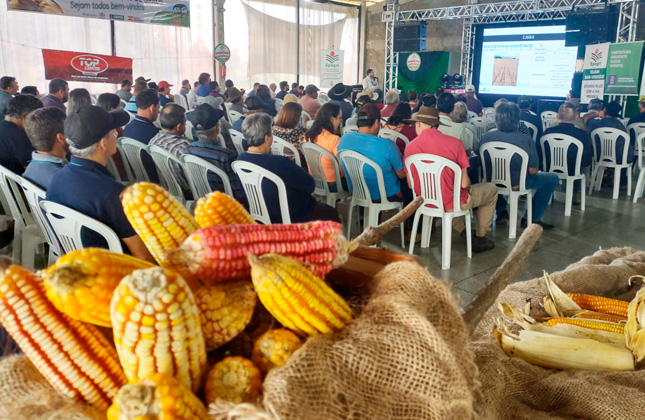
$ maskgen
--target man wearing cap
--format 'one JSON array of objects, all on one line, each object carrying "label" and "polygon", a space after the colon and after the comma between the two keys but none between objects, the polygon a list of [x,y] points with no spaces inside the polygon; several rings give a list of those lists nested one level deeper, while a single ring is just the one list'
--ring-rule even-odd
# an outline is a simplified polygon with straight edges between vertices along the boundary
[{"label": "man wearing cap", "polygon": [[[159,97],[156,91],[152,89],[148,89],[143,91],[136,96],[136,101],[137,113],[133,120],[123,129],[123,136],[129,138],[139,141],[146,145],[149,144],[150,140],[160,131],[153,123],[159,115],[160,109]],[[152,182],[159,182],[159,179],[154,162],[148,154],[142,154],[142,160],[143,164]]]},{"label": "man wearing cap", "polygon": [[66,112],[66,108],[64,104],[68,100],[69,92],[69,88],[68,84],[65,80],[61,79],[52,79],[49,84],[49,94],[42,99],[43,106],[48,107],[56,107]]},{"label": "man wearing cap", "polygon": [[196,91],[197,96],[201,97],[205,97],[209,95],[211,91],[210,85],[211,79],[210,74],[206,73],[201,73],[199,76],[198,80],[199,84],[199,88]]},{"label": "man wearing cap", "polygon": [[168,104],[175,101],[170,92],[173,85],[164,80],[159,83],[158,88],[160,102],[160,106],[163,108]]},{"label": "man wearing cap", "polygon": [[[405,159],[415,154],[433,154],[447,159],[455,163],[461,168],[460,193],[460,204],[462,210],[478,208],[476,215],[477,226],[476,235],[472,244],[472,251],[478,253],[493,249],[494,243],[485,236],[491,230],[497,199],[497,189],[495,185],[488,183],[483,183],[471,185],[467,172],[470,164],[462,143],[459,139],[440,132],[438,128],[445,124],[441,122],[438,110],[432,107],[422,106],[416,116],[412,119],[418,136],[406,146],[404,155]],[[441,180],[441,187],[444,211],[453,211],[453,201],[455,174],[450,170],[445,168]],[[411,172],[407,174],[409,185],[414,187],[417,194],[421,195],[418,173],[413,168]],[[462,238],[466,239],[466,231],[463,217],[453,218],[453,228],[459,232]]]},{"label": "man wearing cap", "polygon": [[[158,146],[173,154],[179,158],[193,141],[184,136],[186,129],[186,119],[185,110],[177,104],[170,103],[160,111],[160,123],[162,130],[157,133],[149,142],[150,146]],[[183,190],[190,191],[190,186],[181,167],[174,162],[170,162],[170,169],[173,175],[177,180]]]},{"label": "man wearing cap", "polygon": [[120,89],[115,92],[118,97],[126,102],[127,102],[131,99],[132,95],[131,90],[132,92],[132,83],[129,79],[125,79],[121,82],[120,87]]},{"label": "man wearing cap", "polygon": [[233,124],[232,129],[241,132],[244,119],[250,115],[257,113],[262,113],[263,105],[262,101],[258,98],[254,96],[246,98],[245,103],[245,110],[243,116],[241,117]]},{"label": "man wearing cap", "polygon": [[38,109],[29,114],[25,123],[25,130],[31,143],[36,150],[32,152],[31,160],[22,176],[46,191],[49,187],[51,180],[68,162],[66,158],[70,150],[64,134],[64,123],[67,115],[60,109],[52,107]]},{"label": "man wearing cap", "polygon": [[148,78],[146,79],[145,77],[141,76],[140,76],[135,79],[135,82],[141,81],[147,84],[152,79]]},{"label": "man wearing cap", "polygon": [[244,107],[242,99],[242,95],[241,91],[234,87],[228,88],[226,102],[231,103],[229,110],[235,111],[241,114],[245,113],[244,112]]},{"label": "man wearing cap", "polygon": [[[188,145],[185,153],[194,155],[204,159],[221,169],[228,175],[228,179],[231,184],[233,195],[240,203],[245,204],[246,199],[241,185],[231,166],[232,162],[236,160],[236,153],[229,149],[221,147],[218,139],[220,132],[220,122],[224,114],[220,109],[216,109],[207,104],[199,104],[190,115],[191,120],[199,138],[198,142],[193,142]],[[216,174],[209,172],[208,179],[210,187],[214,190],[225,192],[222,180]]]},{"label": "man wearing cap", "polygon": [[38,109],[43,107],[43,103],[37,97],[30,95],[18,95],[9,101],[6,108],[6,114],[0,123],[0,165],[21,176],[30,160],[34,149],[25,131],[25,122],[30,113]]},{"label": "man wearing cap", "polygon": [[299,102],[303,109],[306,112],[315,120],[318,111],[322,106],[317,99],[319,90],[314,84],[310,84],[306,86],[304,93],[306,94],[299,100]]},{"label": "man wearing cap", "polygon": [[328,96],[331,102],[335,103],[340,106],[342,112],[343,118],[343,123],[351,117],[354,107],[349,99],[351,95],[352,91],[351,87],[343,84],[342,83],[338,83],[331,88],[328,92]]},{"label": "man wearing cap", "polygon": [[282,81],[279,83],[280,91],[276,94],[276,98],[282,100],[283,100],[285,95],[288,93],[289,89],[289,85],[287,81]]},{"label": "man wearing cap", "polygon": [[483,107],[482,102],[477,99],[475,95],[475,88],[473,84],[467,85],[465,89],[466,103],[468,110],[475,113],[479,116],[483,116]]},{"label": "man wearing cap", "polygon": [[[109,112],[97,106],[85,106],[67,116],[64,129],[72,156],[70,162],[53,177],[46,195],[46,199],[69,207],[105,224],[113,230],[124,243],[124,249],[129,251],[135,257],[152,262],[156,261],[133,229],[124,213],[120,198],[125,186],[115,180],[106,167],[108,161],[117,151],[117,129],[128,123],[130,118],[126,111],[120,110]],[[102,236],[88,230],[81,233],[84,247],[108,247]]]}]

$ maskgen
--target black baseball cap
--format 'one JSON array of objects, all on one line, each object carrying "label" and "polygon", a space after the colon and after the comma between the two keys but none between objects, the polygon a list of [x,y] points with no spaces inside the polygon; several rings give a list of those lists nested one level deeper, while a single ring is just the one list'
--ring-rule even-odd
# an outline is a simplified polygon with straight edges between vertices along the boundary
[{"label": "black baseball cap", "polygon": [[72,142],[72,146],[78,149],[84,149],[97,143],[112,130],[126,125],[130,120],[130,115],[125,111],[121,110],[117,110],[109,112],[97,106],[85,106],[68,115],[65,121],[64,130],[65,137]]},{"label": "black baseball cap", "polygon": [[202,130],[209,130],[217,125],[224,114],[222,110],[216,109],[210,105],[206,103],[197,106],[190,114],[190,120],[197,129],[199,125]]}]

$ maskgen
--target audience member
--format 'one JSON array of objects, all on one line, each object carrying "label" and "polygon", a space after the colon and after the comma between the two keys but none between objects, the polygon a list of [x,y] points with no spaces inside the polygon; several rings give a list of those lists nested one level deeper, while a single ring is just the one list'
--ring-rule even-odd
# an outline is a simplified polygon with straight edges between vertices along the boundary
[{"label": "audience member", "polygon": [[[469,161],[461,142],[456,138],[442,133],[437,129],[443,125],[437,109],[423,106],[413,119],[418,137],[405,148],[405,159],[416,154],[431,154],[445,158],[457,164],[462,170],[460,182],[460,200],[461,210],[478,209],[475,216],[477,223],[476,233],[472,246],[472,251],[476,253],[483,252],[494,248],[494,243],[485,236],[491,231],[497,199],[497,189],[495,185],[488,183],[483,183],[471,185],[467,172]],[[453,196],[454,192],[455,172],[445,168],[441,178],[441,187],[444,211],[454,211],[454,206]],[[408,181],[410,185],[414,184],[416,194],[421,195],[419,176],[415,168],[408,174]],[[453,218],[453,228],[459,232],[462,238],[466,239],[466,228],[463,217]]]},{"label": "audience member", "polygon": [[281,81],[279,85],[280,89],[280,90],[276,95],[275,97],[278,99],[283,100],[285,95],[287,94],[289,89],[289,85],[287,81]]},{"label": "audience member", "polygon": [[416,107],[412,110],[413,114],[418,112],[420,110],[421,106],[436,107],[436,103],[437,101],[435,96],[431,94],[427,93],[426,93],[422,95],[420,100]]},{"label": "audience member", "polygon": [[439,117],[442,123],[438,128],[439,131],[446,135],[454,137],[460,140],[464,146],[465,152],[472,148],[472,141],[469,133],[463,131],[465,130],[464,124],[455,124],[449,116],[453,112],[455,104],[455,99],[453,93],[442,93],[437,100],[437,108],[439,112]]},{"label": "audience member", "polygon": [[287,93],[295,95],[296,97],[300,98],[299,86],[298,83],[295,82],[291,84],[291,90]]},{"label": "audience member", "polygon": [[628,126],[635,123],[645,123],[645,98],[641,99],[638,104],[639,114],[629,119],[628,124]]},{"label": "audience member", "polygon": [[363,80],[362,82],[363,90],[370,89],[373,91],[379,89],[378,79],[375,77],[375,73],[373,69],[368,69],[366,72],[366,76]]},{"label": "audience member", "polygon": [[68,104],[66,109],[67,115],[69,115],[79,109],[83,107],[92,105],[92,100],[89,91],[83,88],[78,88],[69,92],[68,99]]},{"label": "audience member", "polygon": [[[526,135],[532,138],[532,134],[531,132],[525,124],[520,120],[518,131],[521,133]],[[507,103],[511,103],[505,98],[499,98],[494,104],[494,109],[496,110],[499,105],[502,104]],[[487,131],[490,131],[497,127],[495,121],[490,121],[490,122],[487,127]],[[499,199],[498,202],[499,204]]]},{"label": "audience member", "polygon": [[234,87],[234,82],[231,80],[229,79],[225,81],[225,90],[224,95],[228,100],[228,91],[232,88]]},{"label": "audience member", "polygon": [[305,87],[301,85],[299,85],[298,88],[299,97],[302,98],[304,96],[305,92]]},{"label": "audience member", "polygon": [[9,76],[3,76],[0,80],[0,118],[5,115],[5,110],[8,103],[13,97],[15,95],[18,93],[19,87],[18,83],[15,77]]},{"label": "audience member", "polygon": [[477,99],[474,85],[470,84],[472,85],[467,85],[465,91],[466,103],[468,110],[475,113],[479,116],[483,116],[483,107],[482,102]]},{"label": "audience member", "polygon": [[[367,104],[360,108],[357,114],[357,120],[358,132],[351,132],[344,135],[338,146],[338,151],[351,150],[362,154],[376,163],[382,170],[386,194],[389,201],[405,201],[409,197],[404,197],[400,180],[405,178],[401,153],[395,143],[390,140],[377,137],[380,130],[380,112],[374,104]],[[366,168],[363,173],[373,200],[380,200],[381,198],[375,171],[370,168]],[[352,190],[351,180],[348,180],[350,191]]]},{"label": "audience member", "polygon": [[109,93],[104,93],[99,95],[97,99],[96,105],[105,110],[108,111],[123,109],[123,106],[121,102],[120,97],[115,94]]},{"label": "audience member", "polygon": [[410,108],[413,109],[418,105],[418,95],[416,91],[408,91],[408,93],[407,95]]},{"label": "audience member", "polygon": [[444,88],[441,87],[437,87],[435,90],[434,95],[438,102],[440,96],[444,93]]},{"label": "audience member", "polygon": [[586,124],[590,132],[598,128],[615,128],[626,132],[626,129],[622,122],[618,119],[622,111],[622,107],[617,101],[613,101],[606,104],[600,113],[599,118],[587,119]]},{"label": "audience member", "polygon": [[284,101],[283,99],[284,104],[292,102],[295,103],[299,103],[299,97],[293,94],[289,93],[286,96],[285,94]]},{"label": "audience member", "polygon": [[[520,116],[521,121],[525,121],[530,123],[534,125],[537,129],[537,135],[534,137],[539,140],[542,135],[542,122],[540,117],[531,111],[531,105],[532,105],[530,97],[526,96],[520,96],[518,99],[518,105],[521,111]],[[532,130],[530,130],[532,137],[533,135]]]},{"label": "audience member", "polygon": [[260,83],[259,82],[255,82],[252,89],[247,96],[248,97],[252,97],[256,95],[257,94],[257,90],[260,85]]},{"label": "audience member", "polygon": [[125,110],[132,113],[137,113],[136,99],[137,95],[142,92],[149,89],[147,83],[140,80],[135,82],[133,89],[133,95],[125,106]]},{"label": "audience member", "polygon": [[276,91],[277,87],[275,83],[271,83],[269,86],[271,98],[272,97],[274,100],[277,96]]},{"label": "audience member", "polygon": [[217,98],[222,98],[222,100],[225,100],[225,96],[221,94],[221,89],[218,82],[213,80],[210,84],[211,92],[210,90],[209,96],[211,96]]},{"label": "audience member", "polygon": [[306,112],[310,115],[312,119],[315,119],[317,113],[321,106],[320,102],[317,99],[319,89],[315,85],[311,84],[305,88],[305,95],[301,98],[299,102],[305,112]]},{"label": "audience member", "polygon": [[129,79],[125,79],[121,82],[120,87],[120,89],[116,91],[116,95],[118,95],[118,97],[126,102],[128,102],[132,96],[132,83]]},{"label": "audience member", "polygon": [[146,79],[145,77],[141,76],[140,76],[135,79],[135,83],[139,81],[141,81],[147,84],[152,79]]},{"label": "audience member", "polygon": [[331,88],[328,92],[328,96],[330,100],[330,102],[335,103],[340,107],[343,115],[343,123],[350,118],[354,109],[353,105],[349,99],[351,95],[352,91],[352,87],[342,84],[343,83],[338,83]]},{"label": "audience member", "polygon": [[189,109],[194,109],[197,105],[197,94],[196,92],[199,87],[199,82],[195,82],[193,88],[194,89],[190,89],[186,96],[186,97],[188,104]]},{"label": "audience member", "polygon": [[191,89],[190,81],[187,79],[183,79],[185,80],[182,80],[180,91],[179,93],[182,95],[187,96],[189,92]]},{"label": "audience member", "polygon": [[174,102],[174,97],[170,93],[173,85],[164,80],[158,83],[159,91],[160,107],[164,107],[168,104]]},{"label": "audience member", "polygon": [[[311,127],[306,134],[306,140],[319,146],[336,156],[338,152],[338,146],[340,142],[340,129],[342,122],[342,110],[336,103],[328,102],[321,107]],[[333,163],[330,158],[326,156],[321,156],[321,165],[328,185],[331,192],[338,192],[336,175]],[[345,190],[348,185],[344,182]],[[341,176],[343,176],[342,169]]]},{"label": "audience member", "polygon": [[[567,103],[573,106],[576,110],[577,114],[577,118],[573,121],[573,125],[577,128],[582,129],[580,130],[588,131],[588,128],[585,123],[582,117],[580,117],[580,102],[578,98],[570,98],[564,103]],[[558,124],[560,123],[558,120]]]},{"label": "audience member", "polygon": [[28,115],[25,124],[25,130],[32,145],[36,150],[32,152],[31,160],[23,174],[24,177],[46,191],[49,187],[52,177],[68,163],[66,158],[69,151],[69,146],[66,141],[64,132],[65,114],[62,110],[54,107],[37,109]]},{"label": "audience member", "polygon": [[603,101],[598,98],[594,98],[589,101],[588,108],[587,106],[588,111],[583,117],[583,121],[587,124],[589,120],[597,118],[602,118],[600,114],[601,114],[603,107]]},{"label": "audience member", "polygon": [[387,92],[385,96],[385,107],[381,111],[381,118],[389,118],[394,110],[400,102],[399,101],[399,95],[397,90],[393,89]]},{"label": "audience member", "polygon": [[51,107],[49,106],[57,107],[65,112],[66,110],[64,103],[67,102],[69,94],[69,87],[67,82],[61,79],[52,79],[49,84],[49,94],[42,99],[42,102],[45,107]]},{"label": "audience member", "polygon": [[[542,217],[555,188],[559,182],[558,176],[552,173],[539,172],[539,161],[535,143],[531,137],[518,131],[520,122],[520,111],[517,105],[507,102],[502,102],[496,108],[495,118],[498,130],[486,133],[481,139],[479,147],[489,142],[504,142],[518,147],[528,153],[528,172],[526,176],[526,188],[534,191],[532,202],[532,223],[540,224],[545,229],[552,229],[554,225],[542,222]],[[511,162],[511,178],[513,187],[519,185],[521,163],[519,157],[514,157]],[[498,223],[503,223],[504,219],[508,220],[507,201],[499,196],[497,208]],[[526,213],[521,222],[522,228],[527,226]],[[488,156],[481,156],[481,160],[489,161]]]},{"label": "audience member", "polygon": [[[123,136],[129,138],[140,141],[147,146],[151,139],[156,136],[160,130],[152,123],[156,121],[160,111],[159,97],[156,91],[152,89],[147,89],[137,94],[136,99],[137,113],[133,120],[124,127]],[[159,179],[154,162],[148,154],[144,153],[142,156],[142,162],[151,181],[158,183]]]},{"label": "audience member", "polygon": [[[184,108],[176,104],[169,103],[160,113],[160,118],[161,130],[149,142],[150,146],[158,146],[178,157],[185,153],[192,140],[184,136],[186,129],[186,116]],[[170,169],[174,178],[177,180],[183,190],[190,191],[190,186],[182,168],[174,162],[170,162]]]},{"label": "audience member", "polygon": [[268,86],[264,85],[259,85],[256,90],[256,95],[262,102],[263,112],[273,117],[277,114],[276,108],[275,101],[272,97]]},{"label": "audience member", "polygon": [[[273,139],[271,132],[272,118],[262,113],[253,115],[245,119],[242,132],[249,145],[248,151],[243,153],[238,157],[238,161],[246,161],[258,165],[275,174],[283,180],[286,188],[287,201],[291,222],[296,223],[318,220],[329,220],[340,222],[337,211],[333,208],[324,204],[316,202],[312,195],[315,188],[314,178],[287,157],[271,154],[271,146]],[[263,193],[272,222],[281,223],[280,203],[276,187],[271,181],[265,180],[262,186]]]},{"label": "audience member", "polygon": [[[108,112],[96,106],[88,106],[79,109],[66,118],[64,130],[72,156],[71,161],[54,176],[47,191],[47,200],[62,204],[97,220],[111,228],[125,244],[124,249],[129,251],[133,256],[151,262],[156,262],[130,224],[124,213],[120,198],[125,186],[115,180],[106,167],[109,158],[116,153],[117,136],[115,130],[129,122],[129,115],[123,110]],[[105,241],[98,235],[91,231],[82,235],[84,247],[106,247]]]},{"label": "audience member", "polygon": [[201,73],[198,78],[199,86],[197,90],[196,91],[196,95],[200,97],[204,97],[209,95],[211,91],[210,85],[209,85],[211,81],[210,74],[206,73]]},{"label": "audience member", "polygon": [[[473,151],[475,147],[474,142],[475,134],[473,126],[467,123],[468,117],[468,110],[465,102],[455,102],[455,105],[450,115],[453,125],[459,125],[463,126],[465,136],[462,137],[467,140],[462,140],[466,154],[469,159],[470,166],[468,169],[468,175],[473,185],[479,181],[480,159]],[[471,135],[467,136],[469,132]]]},{"label": "audience member", "polygon": [[241,132],[243,123],[246,117],[250,115],[258,113],[262,113],[263,109],[262,107],[262,103],[260,99],[252,96],[253,97],[248,97],[245,101],[245,110],[243,116],[241,117],[233,124],[232,129]]},{"label": "audience member", "polygon": [[[399,103],[396,107],[384,126],[384,128],[396,131],[403,135],[408,139],[408,143],[418,136],[415,130],[408,122],[411,118],[411,110],[408,104],[403,103]],[[401,139],[397,139],[396,144],[402,155],[407,144]]]},{"label": "audience member", "polygon": [[35,86],[26,86],[22,88],[20,92],[22,94],[30,94],[39,98],[40,96],[40,94],[37,87]]},{"label": "audience member", "polygon": [[41,100],[31,95],[18,95],[10,100],[6,106],[4,119],[0,122],[0,165],[21,176],[31,158],[34,149],[25,131],[25,122],[29,114],[38,109],[43,107]]},{"label": "audience member", "polygon": [[[190,116],[191,121],[199,138],[198,141],[190,143],[185,153],[201,157],[224,171],[227,175],[232,188],[233,195],[240,203],[245,204],[246,200],[242,187],[237,177],[232,169],[231,164],[236,159],[236,153],[229,149],[221,147],[218,139],[220,132],[220,122],[224,115],[222,111],[214,108],[207,104],[202,104],[197,106]],[[224,192],[224,185],[222,180],[215,173],[208,172],[208,181],[212,190]]]},{"label": "audience member", "polygon": [[299,125],[301,119],[302,107],[297,103],[287,103],[282,108],[272,129],[272,134],[298,147],[300,143],[304,140],[306,130]]},{"label": "audience member", "polygon": [[235,111],[244,114],[244,107],[242,98],[243,96],[241,92],[237,88],[233,87],[226,92],[228,93],[226,101],[231,103],[229,110]]}]

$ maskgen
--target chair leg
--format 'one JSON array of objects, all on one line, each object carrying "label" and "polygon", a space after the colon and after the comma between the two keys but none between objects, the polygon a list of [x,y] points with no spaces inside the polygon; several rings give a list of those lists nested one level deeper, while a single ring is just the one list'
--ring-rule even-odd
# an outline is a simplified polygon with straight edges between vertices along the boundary
[{"label": "chair leg", "polygon": [[621,176],[622,170],[619,168],[615,168],[614,171],[614,177],[613,196],[613,200],[617,200],[619,195],[620,178]]},{"label": "chair leg", "polygon": [[466,235],[467,249],[467,256],[468,258],[472,258],[472,234],[471,229],[472,231],[471,220],[471,214],[469,211],[465,216]]},{"label": "chair leg", "polygon": [[643,195],[643,191],[645,186],[645,170],[641,170],[636,184],[636,189],[635,187],[633,202],[637,203],[638,199]]},{"label": "chair leg", "polygon": [[[405,249],[405,235],[404,231],[405,227],[405,222],[401,222],[403,223],[400,223],[401,239],[401,245],[402,249]],[[411,237],[411,241],[414,241],[414,238]],[[402,210],[402,206],[399,210],[399,211]]]},{"label": "chair leg", "polygon": [[564,215],[568,217],[569,216],[571,216],[573,196],[573,185],[574,181],[571,179],[567,178],[565,182],[566,182],[565,186],[566,190],[565,201],[565,210]]},{"label": "chair leg", "polygon": [[[347,239],[350,240],[351,238],[351,226],[353,222],[352,216],[353,212],[353,207],[354,209],[353,203],[350,198],[350,200],[347,225],[347,231],[346,236],[347,234]],[[357,218],[360,219],[360,213],[358,210],[357,214]]]},{"label": "chair leg", "polygon": [[595,181],[596,183],[595,189],[598,191],[600,191],[602,185],[602,181],[604,176],[605,168],[604,166],[600,166],[598,170],[598,174]]},{"label": "chair leg", "polygon": [[415,243],[415,238],[418,227],[419,221],[420,216],[421,218],[421,213],[417,210],[414,215],[412,230],[409,248],[409,254],[413,254]]},{"label": "chair leg", "polygon": [[446,270],[450,269],[451,253],[452,226],[452,214],[445,214],[442,220],[442,269]]},{"label": "chair leg", "polygon": [[586,200],[586,177],[583,177],[581,180],[581,211],[585,212]]},{"label": "chair leg", "polygon": [[626,169],[627,173],[628,182],[627,191],[627,195],[628,197],[631,196],[632,184],[632,172],[630,168],[629,167]]},{"label": "chair leg", "polygon": [[598,165],[595,165],[590,178],[590,182],[588,194],[591,195],[593,191],[595,184],[596,177],[599,169]]},{"label": "chair leg", "polygon": [[532,223],[532,202],[533,194],[532,190],[529,190],[529,192],[527,195],[526,205],[527,213],[527,224],[528,224]]},{"label": "chair leg", "polygon": [[423,215],[422,224],[422,229],[421,248],[429,248],[431,233],[433,217],[425,215]]},{"label": "chair leg", "polygon": [[[509,219],[509,239],[514,239],[516,236],[517,223],[518,203],[518,196],[511,193],[509,196],[510,218]],[[528,197],[527,199],[527,206],[528,204]]]}]

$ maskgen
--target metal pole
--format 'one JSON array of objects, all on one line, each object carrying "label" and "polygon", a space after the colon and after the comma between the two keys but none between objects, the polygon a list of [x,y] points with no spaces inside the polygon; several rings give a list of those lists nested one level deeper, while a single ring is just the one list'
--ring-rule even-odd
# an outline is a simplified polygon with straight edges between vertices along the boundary
[{"label": "metal pole", "polygon": [[[214,46],[218,44],[225,44],[225,35],[224,16],[225,10],[224,8],[225,0],[216,0],[215,4],[216,6],[215,10],[216,16],[216,23],[215,27],[216,33],[214,34],[215,38],[214,42]],[[218,79],[220,85],[224,90],[225,77],[222,77],[218,67],[223,66],[220,62],[219,66],[216,63],[215,68],[217,76],[213,78],[213,80]]]},{"label": "metal pole", "polygon": [[116,56],[116,51],[115,32],[115,22],[112,20],[110,20],[111,48],[111,54],[112,56]]},{"label": "metal pole", "polygon": [[300,0],[296,0],[296,48],[296,83],[300,84],[300,26]]}]

